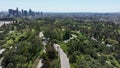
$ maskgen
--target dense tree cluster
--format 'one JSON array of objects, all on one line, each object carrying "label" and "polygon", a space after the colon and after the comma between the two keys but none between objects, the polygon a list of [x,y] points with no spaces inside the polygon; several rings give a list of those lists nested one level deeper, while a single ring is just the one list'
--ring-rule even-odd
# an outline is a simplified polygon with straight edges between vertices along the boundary
[{"label": "dense tree cluster", "polygon": [[21,36],[23,37],[19,38],[18,42],[17,42],[13,44],[12,45],[13,48],[7,51],[4,55],[4,59],[2,63],[3,68],[24,68],[28,67],[30,61],[34,61],[36,57],[37,57],[39,53],[42,48],[42,44],[40,38],[37,36],[36,31],[32,31],[30,29],[27,33],[27,36],[26,34],[27,37]]},{"label": "dense tree cluster", "polygon": [[[115,68],[120,68],[120,24],[115,24],[111,22],[107,22],[97,21],[92,20],[92,19],[87,21],[78,19],[79,18],[67,18],[55,17],[57,18],[51,17],[42,17],[44,18],[34,19],[28,19],[26,18],[22,19],[21,18],[19,23],[15,23],[7,25],[2,25],[4,26],[0,27],[0,31],[3,31],[3,33],[0,33],[0,48],[5,48],[7,49],[3,55],[4,57],[2,64],[3,68],[30,68],[31,65],[30,65],[36,58],[39,54],[39,53],[42,49],[43,48],[41,39],[39,37],[39,32],[42,31],[43,31],[45,37],[49,39],[49,40],[46,46],[46,53],[42,54],[42,58],[44,59],[43,64],[44,62],[43,68],[55,68],[58,62],[59,61],[55,59],[58,58],[57,54],[53,47],[53,44],[56,43],[60,44],[61,46],[68,56],[70,61],[71,67],[72,68],[112,68],[117,67]],[[78,36],[73,38],[71,37],[73,37],[72,35]],[[66,40],[68,41],[66,42],[62,42]],[[12,49],[11,47],[12,45]]]}]

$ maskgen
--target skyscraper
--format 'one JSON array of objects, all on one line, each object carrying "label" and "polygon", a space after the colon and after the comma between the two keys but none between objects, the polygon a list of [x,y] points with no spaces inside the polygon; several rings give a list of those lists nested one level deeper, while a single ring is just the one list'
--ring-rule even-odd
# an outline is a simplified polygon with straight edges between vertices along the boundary
[{"label": "skyscraper", "polygon": [[32,11],[33,10],[29,9],[29,15],[32,15]]},{"label": "skyscraper", "polygon": [[18,17],[19,15],[19,11],[17,7],[15,11],[15,16]]}]

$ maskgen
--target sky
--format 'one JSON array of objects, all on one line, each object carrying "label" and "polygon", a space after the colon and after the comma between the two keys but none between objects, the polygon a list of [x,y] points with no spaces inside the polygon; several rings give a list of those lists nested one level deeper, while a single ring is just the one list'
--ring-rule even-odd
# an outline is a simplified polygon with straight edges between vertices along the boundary
[{"label": "sky", "polygon": [[36,11],[51,12],[120,12],[120,0],[0,0],[0,11],[6,11],[11,8],[14,9],[16,9],[17,6],[19,9],[25,9],[27,10],[31,8],[32,10]]}]

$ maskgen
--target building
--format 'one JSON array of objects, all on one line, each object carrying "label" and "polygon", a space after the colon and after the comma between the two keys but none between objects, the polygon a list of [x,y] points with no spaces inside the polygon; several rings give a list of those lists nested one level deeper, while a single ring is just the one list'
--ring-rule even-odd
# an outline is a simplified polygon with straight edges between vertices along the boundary
[{"label": "building", "polygon": [[22,9],[20,12],[18,8],[14,9],[16,10],[10,9],[8,11],[8,17],[19,17],[32,16],[38,16],[43,15],[43,12],[35,12],[30,9],[29,10],[29,11]]}]

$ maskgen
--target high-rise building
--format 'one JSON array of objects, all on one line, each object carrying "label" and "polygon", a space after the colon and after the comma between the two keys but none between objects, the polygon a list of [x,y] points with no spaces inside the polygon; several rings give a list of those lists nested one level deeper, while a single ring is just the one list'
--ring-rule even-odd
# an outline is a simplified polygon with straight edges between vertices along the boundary
[{"label": "high-rise building", "polygon": [[21,13],[23,16],[24,14],[24,10],[22,8]]},{"label": "high-rise building", "polygon": [[43,12],[41,12],[41,15],[43,15]]},{"label": "high-rise building", "polygon": [[32,11],[33,10],[29,9],[29,15],[32,15]]},{"label": "high-rise building", "polygon": [[11,17],[17,17],[30,16],[36,16],[43,15],[43,12],[35,12],[30,9],[29,10],[29,11],[21,9],[21,10],[20,12],[18,8],[15,9],[17,10],[10,9],[8,10],[9,14],[8,16]]},{"label": "high-rise building", "polygon": [[14,13],[13,9],[9,9],[8,12],[9,10],[9,15],[10,17],[14,15]]},{"label": "high-rise building", "polygon": [[17,7],[16,10],[10,9],[8,10],[10,18],[11,17],[14,17],[12,16],[18,17],[19,15],[19,11]]},{"label": "high-rise building", "polygon": [[26,16],[28,15],[28,14],[27,10],[22,11],[25,13],[22,15]]},{"label": "high-rise building", "polygon": [[15,15],[18,16],[19,16],[19,12],[18,8],[16,8]]}]

